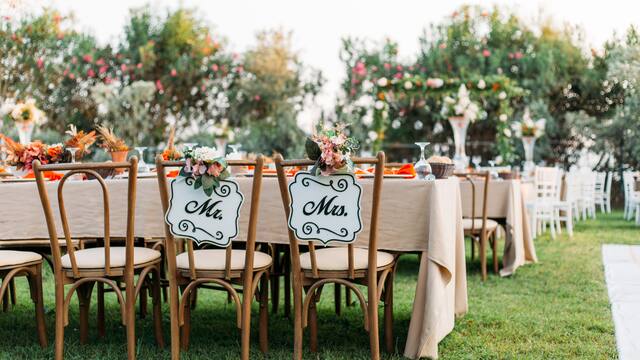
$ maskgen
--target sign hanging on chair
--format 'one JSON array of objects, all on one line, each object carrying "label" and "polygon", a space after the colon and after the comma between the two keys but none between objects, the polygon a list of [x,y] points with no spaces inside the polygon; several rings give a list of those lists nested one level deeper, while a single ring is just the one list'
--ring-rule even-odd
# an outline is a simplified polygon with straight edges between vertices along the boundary
[{"label": "sign hanging on chair", "polygon": [[362,190],[352,174],[336,174],[328,176],[314,176],[306,172],[297,172],[293,182],[289,183],[290,205],[290,213],[288,221],[288,225],[299,240],[318,240],[325,244],[332,241],[347,243],[355,241],[357,234],[362,230],[361,213],[361,198]]},{"label": "sign hanging on chair", "polygon": [[165,219],[173,236],[194,240],[198,244],[207,243],[223,247],[228,246],[238,233],[238,223],[240,211],[244,198],[236,181],[228,180],[219,180],[219,186],[214,188],[210,196],[205,193],[201,188],[194,188],[195,179],[191,177],[183,177],[179,176],[171,182],[170,204]]}]

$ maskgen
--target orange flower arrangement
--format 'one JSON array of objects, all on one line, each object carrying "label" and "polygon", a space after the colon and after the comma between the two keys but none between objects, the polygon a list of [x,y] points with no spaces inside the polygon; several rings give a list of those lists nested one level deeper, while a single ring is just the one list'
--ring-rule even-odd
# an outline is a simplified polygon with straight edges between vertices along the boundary
[{"label": "orange flower arrangement", "polygon": [[182,159],[183,155],[180,151],[177,150],[174,143],[175,135],[175,126],[172,125],[171,128],[169,138],[167,143],[167,147],[165,149],[162,153],[163,160],[167,161],[172,160],[178,160]]},{"label": "orange flower arrangement", "polygon": [[91,131],[88,133],[86,133],[82,130],[78,131],[74,125],[70,125],[69,130],[65,133],[71,136],[64,144],[65,148],[77,148],[76,158],[81,159],[85,154],[89,153],[89,147],[95,143],[96,139],[96,131]]},{"label": "orange flower arrangement", "polygon": [[98,126],[96,129],[100,135],[102,140],[102,144],[100,146],[109,152],[129,151],[129,149],[124,140],[115,135],[113,129],[103,126]]}]

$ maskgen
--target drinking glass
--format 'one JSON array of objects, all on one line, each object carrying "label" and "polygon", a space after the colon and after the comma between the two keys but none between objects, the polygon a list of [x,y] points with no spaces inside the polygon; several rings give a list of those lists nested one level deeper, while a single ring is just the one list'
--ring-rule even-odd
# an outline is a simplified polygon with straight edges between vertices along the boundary
[{"label": "drinking glass", "polygon": [[497,171],[496,172],[495,167],[496,161],[494,160],[489,160],[488,162],[491,168],[490,171],[490,176],[495,179],[499,177],[499,175]]},{"label": "drinking glass", "polygon": [[420,147],[420,159],[415,163],[414,168],[416,172],[418,179],[430,180],[433,175],[431,175],[432,170],[430,164],[426,161],[425,156],[425,152],[426,146],[430,144],[429,142],[416,142],[415,144]]},{"label": "drinking glass", "polygon": [[474,165],[476,170],[477,169],[478,169],[480,164],[482,160],[482,159],[480,155],[474,155],[472,158],[472,162]]},{"label": "drinking glass", "polygon": [[76,155],[79,148],[74,147],[70,147],[66,149],[66,150],[70,152],[71,158],[71,163],[76,163]]},{"label": "drinking glass", "polygon": [[138,172],[142,173],[149,172],[150,170],[144,159],[144,153],[147,148],[148,147],[135,147],[135,149],[139,154],[140,156],[138,164]]}]

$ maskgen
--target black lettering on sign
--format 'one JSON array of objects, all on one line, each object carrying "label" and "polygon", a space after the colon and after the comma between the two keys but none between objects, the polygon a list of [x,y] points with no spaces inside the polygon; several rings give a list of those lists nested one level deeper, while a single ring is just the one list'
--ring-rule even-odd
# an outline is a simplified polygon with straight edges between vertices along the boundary
[{"label": "black lettering on sign", "polygon": [[330,216],[348,216],[344,205],[334,205],[333,203],[337,196],[337,195],[327,200],[327,196],[324,196],[317,204],[313,201],[308,201],[303,207],[303,213],[307,216],[314,214],[321,215]]},{"label": "black lettering on sign", "polygon": [[207,199],[206,201],[200,204],[195,200],[188,202],[185,206],[185,212],[192,214],[197,212],[201,215],[218,220],[222,220],[222,211],[216,207],[223,201],[219,200],[211,203],[211,199]]}]

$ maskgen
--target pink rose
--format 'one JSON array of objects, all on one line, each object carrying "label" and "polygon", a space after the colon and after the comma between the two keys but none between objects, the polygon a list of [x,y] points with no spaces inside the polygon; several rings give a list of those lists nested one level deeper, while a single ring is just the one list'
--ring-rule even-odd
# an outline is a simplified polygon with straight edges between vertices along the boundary
[{"label": "pink rose", "polygon": [[97,60],[95,64],[99,66],[101,66],[105,64],[105,63],[104,59],[101,58]]},{"label": "pink rose", "polygon": [[484,49],[482,52],[482,54],[484,57],[488,57],[492,54],[491,53],[488,49]]},{"label": "pink rose", "polygon": [[389,70],[391,69],[391,65],[388,63],[384,63],[384,68],[385,70]]},{"label": "pink rose", "polygon": [[107,69],[108,71],[108,66],[104,65],[105,66],[101,66],[99,69],[99,74],[103,74],[106,73]]},{"label": "pink rose", "polygon": [[43,58],[38,58],[37,61],[37,67],[41,69],[42,69],[44,65],[44,61]]},{"label": "pink rose", "polygon": [[518,51],[515,54],[515,58],[517,59],[521,59],[525,56],[524,55],[522,52]]},{"label": "pink rose", "polygon": [[217,64],[213,64],[211,67],[212,71],[217,72],[219,70],[219,66]]},{"label": "pink rose", "polygon": [[121,64],[120,68],[122,72],[126,72],[127,70],[127,65],[125,64]]},{"label": "pink rose", "polygon": [[95,77],[95,71],[92,69],[88,69],[87,74],[87,76],[91,78]]},{"label": "pink rose", "polygon": [[139,69],[140,69],[144,66],[143,65],[142,63],[138,63],[136,67]]},{"label": "pink rose", "polygon": [[208,174],[215,177],[218,177],[221,173],[223,169],[222,165],[218,162],[215,162],[215,163],[209,166],[207,173]]},{"label": "pink rose", "polygon": [[206,165],[202,164],[200,164],[197,169],[197,172],[200,174],[198,175],[203,175],[208,172],[206,171],[208,170]]},{"label": "pink rose", "polygon": [[177,75],[177,72],[175,68],[173,68],[172,70],[171,68],[170,74],[173,78],[174,77]]},{"label": "pink rose", "polygon": [[260,95],[255,95],[254,98],[255,101],[260,101],[261,99]]},{"label": "pink rose", "polygon": [[87,54],[83,56],[83,60],[86,62],[91,63],[93,59],[91,55]]},{"label": "pink rose", "polygon": [[403,70],[403,66],[401,65],[397,65],[396,68],[397,71],[401,71]]},{"label": "pink rose", "polygon": [[401,79],[403,75],[401,75],[403,74],[399,72],[395,74],[394,77],[394,78],[399,79]]},{"label": "pink rose", "polygon": [[164,91],[164,89],[163,85],[160,80],[156,80],[155,84],[156,86],[157,91],[162,92]]}]

